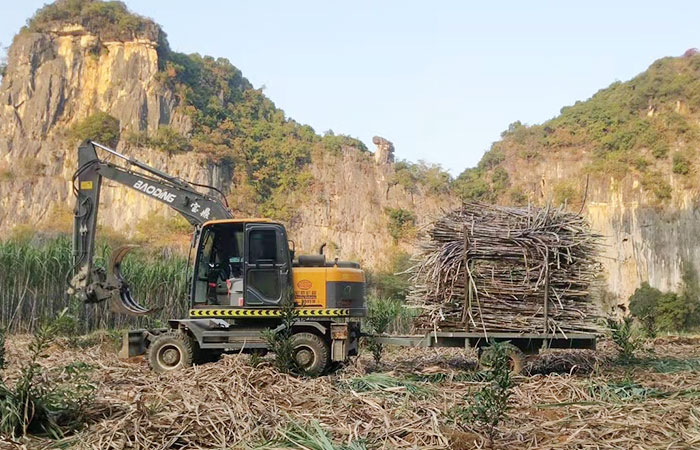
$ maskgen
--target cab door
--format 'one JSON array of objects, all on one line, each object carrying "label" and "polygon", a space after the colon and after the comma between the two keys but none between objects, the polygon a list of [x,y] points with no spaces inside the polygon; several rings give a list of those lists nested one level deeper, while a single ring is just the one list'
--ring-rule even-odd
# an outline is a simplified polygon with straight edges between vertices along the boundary
[{"label": "cab door", "polygon": [[279,305],[288,288],[290,275],[291,265],[285,230],[280,225],[272,224],[251,224],[246,226],[245,251],[246,255],[244,280],[245,284],[245,306],[272,306]]}]

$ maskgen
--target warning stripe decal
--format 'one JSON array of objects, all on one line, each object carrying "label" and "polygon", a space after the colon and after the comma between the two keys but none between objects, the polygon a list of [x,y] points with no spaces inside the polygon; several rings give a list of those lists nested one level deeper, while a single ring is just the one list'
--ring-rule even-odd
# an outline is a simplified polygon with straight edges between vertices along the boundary
[{"label": "warning stripe decal", "polygon": [[[282,315],[282,311],[278,309],[191,309],[189,312],[190,317],[278,317]],[[299,317],[327,317],[350,316],[350,309],[344,308],[316,309],[305,308],[297,310]]]}]

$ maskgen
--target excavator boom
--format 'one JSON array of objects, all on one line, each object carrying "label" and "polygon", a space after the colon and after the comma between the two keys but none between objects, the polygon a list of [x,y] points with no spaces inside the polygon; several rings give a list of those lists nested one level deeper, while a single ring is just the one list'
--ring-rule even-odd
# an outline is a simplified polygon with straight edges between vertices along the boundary
[{"label": "excavator boom", "polygon": [[[108,271],[100,267],[93,267],[97,220],[103,178],[119,183],[169,206],[179,213],[196,228],[210,220],[231,218],[232,214],[225,203],[225,196],[214,187],[187,182],[167,174],[144,163],[128,157],[110,148],[92,141],[86,141],[78,148],[78,168],[73,177],[73,190],[76,197],[73,232],[73,266],[70,276],[68,292],[76,295],[88,304],[111,300],[113,311],[131,315],[144,315],[153,311],[142,306],[131,297],[128,284],[122,277],[120,267],[122,260],[134,246],[121,247],[113,252]],[[96,149],[101,149],[121,161],[121,165],[99,159]],[[194,186],[209,188],[221,194],[223,201],[197,191]]]}]

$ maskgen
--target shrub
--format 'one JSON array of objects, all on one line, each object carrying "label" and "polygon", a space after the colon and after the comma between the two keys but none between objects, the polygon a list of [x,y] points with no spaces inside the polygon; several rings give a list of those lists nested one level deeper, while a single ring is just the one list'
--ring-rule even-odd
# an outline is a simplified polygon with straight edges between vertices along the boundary
[{"label": "shrub", "polygon": [[510,201],[513,205],[518,206],[523,206],[528,204],[528,198],[527,196],[521,187],[513,187],[509,193]]},{"label": "shrub", "polygon": [[555,205],[576,205],[576,206],[582,202],[582,196],[574,182],[568,181],[563,181],[556,184],[553,188],[553,198]]},{"label": "shrub", "polygon": [[179,153],[189,151],[191,147],[189,140],[168,126],[160,126],[155,134],[156,135],[149,139],[149,144],[155,148],[166,152],[169,154]]},{"label": "shrub", "polygon": [[641,180],[642,187],[646,190],[652,192],[658,201],[671,199],[672,195],[672,189],[669,183],[665,181],[663,175],[658,172],[646,172]]},{"label": "shrub", "polygon": [[492,181],[493,190],[497,193],[505,191],[510,185],[509,175],[507,171],[501,167],[497,167],[493,172],[491,179]]},{"label": "shrub", "polygon": [[639,288],[637,288],[629,300],[629,306],[631,314],[641,322],[646,333],[649,337],[654,337],[657,331],[656,320],[657,308],[659,303],[659,299],[664,295],[661,291],[652,287],[645,281]]},{"label": "shrub", "polygon": [[89,116],[85,119],[74,124],[70,131],[71,137],[76,141],[82,142],[87,139],[95,141],[107,146],[116,147],[120,137],[120,123],[118,119],[104,112],[99,111]]},{"label": "shrub", "polygon": [[485,152],[478,164],[476,168],[483,170],[488,170],[494,168],[498,165],[505,160],[505,156],[502,150],[501,150],[494,145],[490,150]]},{"label": "shrub", "polygon": [[472,430],[484,430],[490,445],[492,446],[499,424],[506,420],[509,408],[509,400],[512,393],[513,383],[510,374],[509,359],[507,347],[507,343],[492,342],[488,348],[491,366],[489,371],[485,375],[485,384],[471,399],[465,398],[465,402],[471,400],[472,404],[465,408],[459,408],[455,410],[455,417],[457,425],[465,429],[472,428]]},{"label": "shrub", "polygon": [[401,301],[405,300],[410,288],[409,274],[405,272],[411,267],[410,255],[402,251],[398,251],[391,258],[388,269],[369,274],[368,284],[368,289],[376,296],[380,298],[396,299]]},{"label": "shrub", "polygon": [[26,362],[20,371],[18,379],[12,387],[0,381],[0,434],[14,438],[29,434],[48,435],[52,437],[60,437],[66,432],[74,430],[83,422],[85,408],[93,401],[95,388],[89,381],[89,373],[91,367],[83,363],[74,363],[64,367],[56,373],[50,373],[39,365],[39,359],[46,357],[46,353],[54,341],[57,329],[52,325],[45,325],[37,330],[27,352]]},{"label": "shrub", "polygon": [[349,147],[363,151],[367,151],[367,148],[364,143],[357,139],[347,135],[335,135],[332,131],[328,131],[321,139],[321,142],[325,149],[331,152],[340,153],[343,148]]},{"label": "shrub", "polygon": [[673,157],[673,162],[672,169],[673,173],[683,175],[687,175],[690,171],[690,163],[687,158],[683,155],[679,154],[675,154]]},{"label": "shrub", "polygon": [[389,183],[391,185],[399,185],[412,196],[416,191],[416,185],[418,182],[418,177],[413,169],[413,165],[406,161],[399,161],[394,164],[394,172]]},{"label": "shrub", "polygon": [[454,189],[459,197],[464,201],[487,201],[492,200],[495,196],[491,187],[484,178],[483,171],[477,168],[471,168],[463,171],[456,179],[453,184]]},{"label": "shrub", "polygon": [[274,365],[277,370],[283,373],[301,374],[302,370],[297,363],[294,352],[293,339],[293,325],[298,319],[298,311],[295,306],[293,290],[288,290],[280,306],[282,321],[280,330],[276,332],[270,329],[262,332],[263,337],[267,341],[269,350],[275,354]]},{"label": "shrub", "polygon": [[[398,317],[402,310],[402,304],[399,300],[389,299],[376,298],[368,300],[368,312],[365,321],[371,334],[381,334],[386,333],[394,320]],[[376,363],[380,363],[383,351],[383,345],[370,337],[368,340],[368,346]]]},{"label": "shrub", "polygon": [[402,208],[386,208],[385,211],[389,218],[389,222],[388,227],[389,233],[393,238],[395,243],[407,235],[411,231],[412,231],[415,225],[415,216],[413,212]]},{"label": "shrub", "polygon": [[630,311],[633,316],[641,322],[646,333],[651,336],[660,331],[670,332],[675,331],[685,331],[693,328],[700,324],[700,288],[696,271],[693,264],[687,262],[682,264],[682,279],[678,293],[669,292],[665,293],[651,287],[647,283],[643,283],[633,294],[629,299]]},{"label": "shrub", "polygon": [[688,319],[686,322],[687,327],[697,326],[700,321],[700,279],[694,263],[690,261],[683,261],[681,265],[682,275],[680,290],[680,294],[691,306],[693,314],[689,315]]},{"label": "shrub", "polygon": [[655,144],[654,145],[651,151],[653,156],[658,159],[663,159],[667,157],[669,151],[669,147],[667,143],[662,141],[660,141]]},{"label": "shrub", "polygon": [[440,194],[449,192],[451,189],[452,177],[438,164],[432,164],[421,161],[413,163],[403,160],[394,163],[394,173],[390,181],[390,185],[400,185],[408,192],[412,195],[416,192],[416,185],[419,184],[426,187],[429,193]]},{"label": "shrub", "polygon": [[527,127],[522,124],[522,122],[518,120],[509,124],[508,128],[501,133],[501,137],[504,138],[513,135],[520,130]]},{"label": "shrub", "polygon": [[68,313],[68,308],[64,308],[50,324],[50,328],[53,332],[55,336],[70,337],[76,337],[79,333],[79,324],[76,317]]},{"label": "shrub", "polygon": [[623,362],[628,362],[634,359],[636,351],[640,349],[643,343],[642,339],[637,334],[633,328],[633,321],[632,317],[626,316],[622,321],[618,321],[610,319],[608,321],[608,326],[611,333],[610,337],[617,347],[620,353],[618,358]]},{"label": "shrub", "polygon": [[687,330],[691,321],[690,319],[695,310],[695,305],[689,299],[682,295],[678,295],[674,293],[666,293],[660,297],[655,309],[656,321],[657,330],[666,332]]},{"label": "shrub", "polygon": [[150,20],[131,13],[121,1],[69,0],[60,0],[42,7],[28,22],[27,28],[31,31],[40,32],[50,31],[58,24],[68,23],[81,25],[89,31],[99,35],[104,39],[118,39],[127,40],[145,32],[155,25]]}]

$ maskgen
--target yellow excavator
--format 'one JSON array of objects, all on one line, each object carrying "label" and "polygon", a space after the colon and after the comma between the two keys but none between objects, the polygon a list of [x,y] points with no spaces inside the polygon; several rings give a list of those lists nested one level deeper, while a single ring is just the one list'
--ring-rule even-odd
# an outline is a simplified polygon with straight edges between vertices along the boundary
[{"label": "yellow excavator", "polygon": [[[165,372],[216,359],[225,352],[267,352],[269,344],[261,333],[266,330],[291,333],[296,363],[307,373],[319,374],[328,370],[334,362],[340,362],[357,353],[360,334],[360,318],[366,315],[364,272],[357,263],[326,259],[323,254],[297,255],[283,225],[272,220],[256,218],[234,219],[223,194],[214,187],[190,182],[172,176],[96,142],[86,141],[78,147],[78,168],[73,177],[73,190],[76,197],[73,236],[73,262],[68,291],[87,303],[110,302],[113,311],[134,316],[141,316],[154,312],[139,304],[133,297],[120,271],[122,261],[132,246],[116,249],[107,268],[93,265],[97,221],[103,178],[124,185],[174,209],[194,226],[193,246],[195,250],[189,294],[189,317],[169,319],[167,328],[130,330],[125,334],[120,356],[129,357],[146,354],[151,367],[158,372]],[[288,313],[291,296],[294,302],[291,322]],[[110,161],[98,157],[98,152],[109,154]],[[206,195],[196,188],[207,189]]]}]

